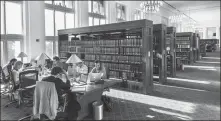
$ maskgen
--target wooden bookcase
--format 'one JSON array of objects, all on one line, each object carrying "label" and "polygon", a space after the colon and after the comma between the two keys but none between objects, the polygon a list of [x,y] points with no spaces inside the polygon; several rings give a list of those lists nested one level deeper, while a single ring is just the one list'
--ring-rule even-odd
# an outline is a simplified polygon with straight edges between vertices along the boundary
[{"label": "wooden bookcase", "polygon": [[[108,71],[108,77],[113,78],[122,79],[122,74],[127,81],[127,86],[123,89],[130,91],[146,94],[150,94],[153,90],[153,29],[153,25],[152,21],[146,20],[136,20],[138,21],[133,21],[102,25],[96,26],[77,28],[70,29],[58,30],[59,40],[58,48],[60,57],[66,57],[66,56],[74,53],[78,55],[90,69],[93,65],[95,59],[100,61],[105,66]],[[79,34],[80,36],[78,40]]]},{"label": "wooden bookcase", "polygon": [[174,27],[167,27],[166,43],[166,51],[168,47],[170,48],[168,52],[167,53],[167,76],[171,77],[175,77],[176,75],[176,28]]},{"label": "wooden bookcase", "polygon": [[193,33],[191,32],[183,32],[181,33],[176,33],[176,46],[177,44],[176,51],[176,56],[181,58],[180,60],[182,64],[187,64],[185,65],[193,64],[193,43],[192,45],[193,41]]},{"label": "wooden bookcase", "polygon": [[[154,24],[153,27],[153,51],[154,49],[153,56],[153,65],[154,63],[153,73],[155,76],[159,76],[159,82],[161,83],[165,83],[166,81],[167,75],[166,71],[167,73],[167,69],[166,54],[166,37],[167,29],[166,25],[162,24]],[[157,53],[159,53],[161,56],[161,58],[157,57]]]}]

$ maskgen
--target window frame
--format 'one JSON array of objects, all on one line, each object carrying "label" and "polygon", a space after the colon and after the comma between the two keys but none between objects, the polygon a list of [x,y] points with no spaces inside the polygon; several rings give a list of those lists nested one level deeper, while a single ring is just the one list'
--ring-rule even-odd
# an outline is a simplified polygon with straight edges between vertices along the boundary
[{"label": "window frame", "polygon": [[[3,46],[1,45],[0,48],[4,52],[0,53],[1,57],[3,57],[2,54],[4,55],[4,58],[0,60],[0,65],[6,64],[9,60],[9,55],[8,50],[9,50],[8,46],[8,42],[11,41],[19,41],[20,43],[20,50],[21,52],[25,49],[23,48],[24,44],[24,31],[23,10],[23,1],[1,1],[1,4],[3,4],[3,17],[4,15],[3,19],[4,29],[3,31],[5,31],[1,33],[1,37],[0,42],[1,40],[0,44],[2,44],[3,44]],[[7,24],[6,17],[7,13],[6,8],[6,2],[19,4],[21,9],[21,19],[20,17],[21,21],[21,34],[8,34],[7,31],[7,27],[6,22]],[[15,58],[17,58],[16,56]],[[2,47],[4,48],[1,48]]]},{"label": "window frame", "polygon": [[[44,3],[45,5],[45,11],[46,9],[53,10],[53,18],[54,32],[53,36],[46,36],[45,34],[45,43],[46,45],[46,41],[53,41],[53,56],[59,55],[58,54],[58,50],[56,50],[57,46],[56,48],[56,43],[58,40],[58,35],[56,35],[56,30],[57,32],[56,25],[56,11],[63,12],[64,12],[64,29],[66,29],[67,28],[66,13],[74,14],[73,17],[73,26],[74,24],[73,28],[76,28],[76,11],[75,13],[76,7],[76,1],[72,1],[72,8],[67,7],[65,3],[66,1],[66,0],[62,0],[62,6],[58,5],[55,5],[54,0],[52,0],[52,4],[48,3]],[[68,0],[67,1],[69,2]]]},{"label": "window frame", "polygon": [[[102,25],[101,22],[102,19],[105,20],[105,25],[106,23],[106,8],[105,4],[103,0],[89,0],[88,3],[88,8],[89,10],[89,5],[91,9],[90,11],[88,10],[89,22],[90,24],[90,19],[89,19],[91,16],[92,20],[92,25],[90,26],[95,26],[94,19],[99,19],[99,24],[96,26]],[[99,2],[100,3],[98,8],[99,10],[99,13],[94,13],[94,9],[92,8],[94,8],[93,3],[95,2]],[[102,5],[103,10],[103,14],[102,16],[101,11],[100,8],[101,9],[100,5]],[[89,4],[90,2],[90,5]]]},{"label": "window frame", "polygon": [[[126,5],[122,4],[117,2],[116,5],[116,21],[119,22],[126,21],[127,20],[126,17]],[[122,17],[118,18],[118,8],[120,10],[121,14],[121,16]],[[122,16],[122,15],[124,15],[124,19]],[[123,9],[124,7],[124,11]],[[120,6],[120,7],[119,8],[119,6]],[[122,8],[122,9],[121,10],[121,8]]]}]

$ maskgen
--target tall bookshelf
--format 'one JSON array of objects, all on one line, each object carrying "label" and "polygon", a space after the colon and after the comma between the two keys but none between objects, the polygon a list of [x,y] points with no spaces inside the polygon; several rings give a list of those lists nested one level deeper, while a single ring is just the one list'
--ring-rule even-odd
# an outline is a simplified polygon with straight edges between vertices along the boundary
[{"label": "tall bookshelf", "polygon": [[175,77],[176,75],[176,28],[174,27],[167,27],[166,43],[166,51],[168,47],[169,48],[170,48],[167,53],[167,76],[171,77]]},{"label": "tall bookshelf", "polygon": [[[153,65],[154,63],[153,73],[155,76],[159,76],[159,82],[161,83],[165,83],[166,81],[167,75],[166,71],[167,73],[167,69],[166,54],[166,36],[167,30],[166,25],[162,24],[154,24],[153,27],[153,51],[154,49],[153,56]],[[158,52],[161,56],[160,59],[157,55]]]},{"label": "tall bookshelf", "polygon": [[[58,30],[59,40],[58,48],[60,57],[65,57],[69,54],[78,54],[78,55],[90,69],[94,66],[94,60],[99,60],[105,66],[108,71],[108,77],[111,78],[122,79],[124,74],[124,79],[128,80],[127,81],[127,86],[123,89],[130,91],[146,94],[150,94],[153,89],[153,43],[152,39],[153,35],[153,25],[152,21],[146,20],[138,20],[136,21],[125,22],[95,26],[60,30]],[[69,36],[74,36],[71,40]],[[76,36],[80,36],[78,40]]]},{"label": "tall bookshelf", "polygon": [[193,41],[193,33],[191,32],[183,32],[179,33],[176,33],[176,56],[181,58],[180,59],[180,60],[182,64],[188,65],[193,63],[193,43],[192,45]]}]

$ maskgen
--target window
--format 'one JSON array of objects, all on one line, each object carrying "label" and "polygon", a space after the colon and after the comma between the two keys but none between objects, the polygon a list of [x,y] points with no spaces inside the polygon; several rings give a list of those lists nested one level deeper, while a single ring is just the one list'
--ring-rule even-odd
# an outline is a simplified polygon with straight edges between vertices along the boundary
[{"label": "window", "polygon": [[[58,32],[58,30],[60,30],[60,29],[65,29],[65,25],[64,25],[66,23],[64,22],[64,15],[65,13],[64,12],[60,12],[60,11],[55,11],[55,23],[56,23],[56,27],[55,28],[56,28],[56,32],[55,32],[56,34],[55,35],[57,36],[58,35],[57,32]],[[73,20],[73,19],[72,20]],[[73,22],[74,22],[74,21]]]},{"label": "window", "polygon": [[[45,41],[46,47],[46,54],[51,57],[58,55],[58,46],[57,42],[58,30],[62,29],[73,28],[74,28],[77,22],[75,20],[75,16],[76,18],[74,11],[75,6],[75,2],[73,1],[51,1],[49,2],[45,2],[45,27],[46,43]],[[53,5],[48,5],[48,4],[52,4]]]},{"label": "window", "polygon": [[117,21],[125,21],[126,19],[126,15],[125,17],[126,13],[125,6],[118,3],[117,2],[116,8],[117,6],[116,10],[117,8]]},{"label": "window", "polygon": [[48,36],[54,36],[54,23],[53,14],[53,10],[45,9],[45,35]]},{"label": "window", "polygon": [[1,61],[1,65],[0,66],[3,66],[3,56],[4,58],[3,51],[3,41],[1,39],[0,42],[1,40],[0,44],[0,48],[1,54],[0,52],[1,56],[1,60],[0,61]]},{"label": "window", "polygon": [[21,4],[10,2],[6,2],[6,33],[9,34],[22,34],[22,11]]},{"label": "window", "polygon": [[18,54],[21,52],[20,49],[20,41],[14,40],[16,41],[7,41],[7,46],[8,50],[7,48],[8,53],[7,51],[8,55],[8,60],[12,59],[13,58],[17,58]]},{"label": "window", "polygon": [[93,26],[93,17],[89,17],[89,26]]},{"label": "window", "polygon": [[140,20],[141,18],[141,11],[137,10],[135,10],[134,15],[134,20]]},{"label": "window", "polygon": [[[1,40],[1,49],[0,47],[1,53],[1,57],[3,56],[2,54],[4,54],[4,58],[1,58],[1,63],[2,62],[6,62],[13,58],[17,58],[18,55],[21,51],[21,44],[23,36],[22,25],[22,1],[1,1],[1,35],[4,39],[5,40]],[[3,45],[7,45],[8,46],[3,46]],[[1,64],[6,64],[4,63],[3,63]],[[19,38],[21,39],[18,39]]]},{"label": "window", "polygon": [[66,13],[66,29],[70,28],[74,28],[74,23],[73,18],[74,20],[74,14],[72,13]]},{"label": "window", "polygon": [[4,13],[3,4],[4,4],[2,0],[1,3],[1,34],[4,34]]},{"label": "window", "polygon": [[50,4],[52,4],[52,1],[45,1],[45,3]]},{"label": "window", "polygon": [[46,54],[51,58],[53,58],[53,41],[47,41],[46,39]]},{"label": "window", "polygon": [[89,26],[98,25],[104,24],[106,23],[105,20],[106,22],[105,17],[106,19],[105,15],[104,2],[102,0],[94,1],[93,0],[91,1],[92,0],[88,1],[88,5],[89,19]]}]

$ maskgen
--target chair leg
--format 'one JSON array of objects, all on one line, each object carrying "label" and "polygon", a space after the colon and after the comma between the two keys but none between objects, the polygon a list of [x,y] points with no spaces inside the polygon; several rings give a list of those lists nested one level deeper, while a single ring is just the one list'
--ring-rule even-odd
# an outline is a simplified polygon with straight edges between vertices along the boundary
[{"label": "chair leg", "polygon": [[17,121],[22,121],[32,117],[34,115],[29,115],[27,116],[22,118]]}]

